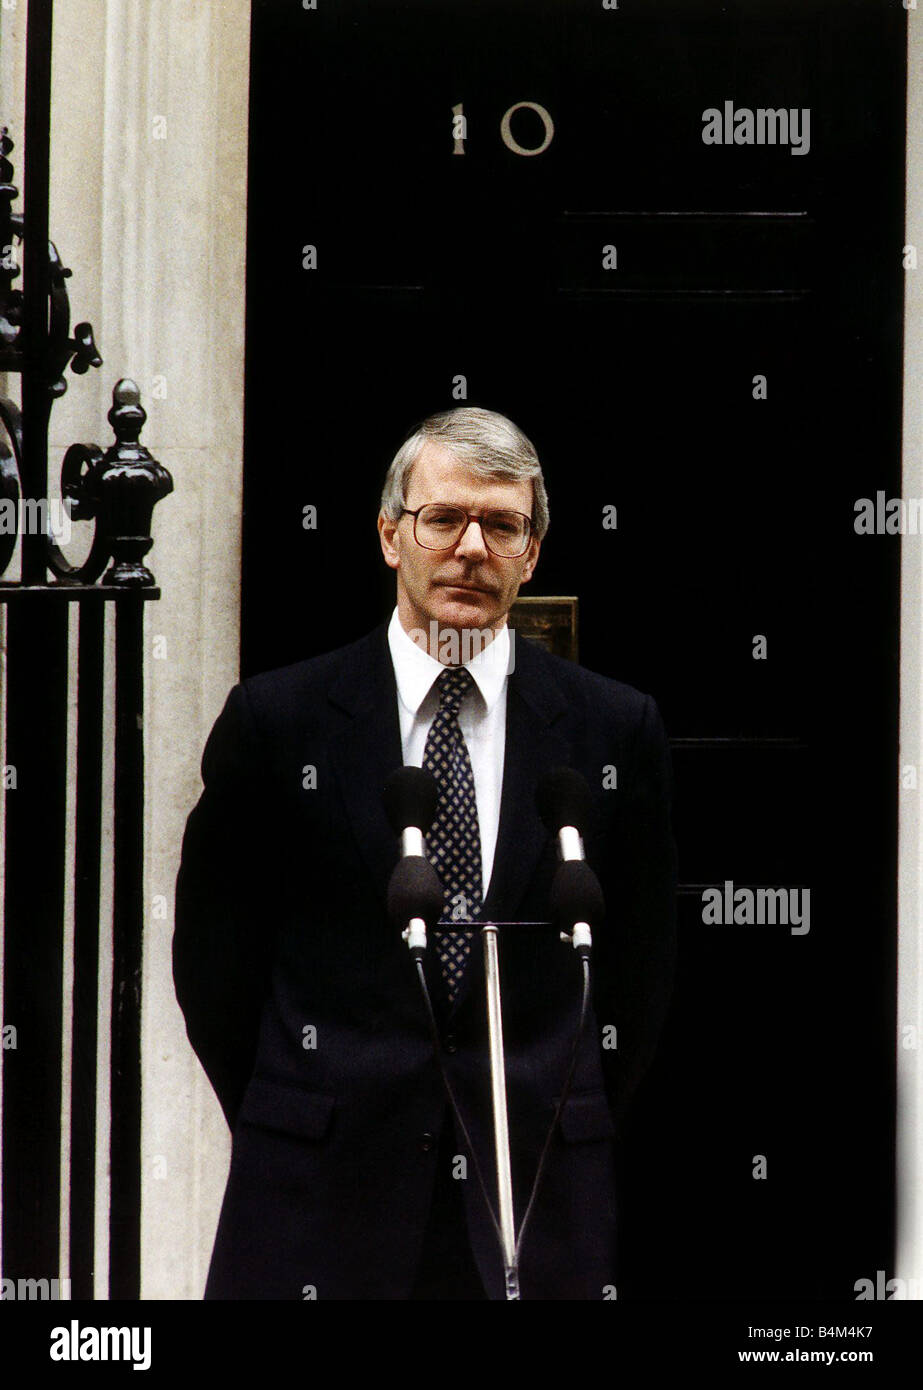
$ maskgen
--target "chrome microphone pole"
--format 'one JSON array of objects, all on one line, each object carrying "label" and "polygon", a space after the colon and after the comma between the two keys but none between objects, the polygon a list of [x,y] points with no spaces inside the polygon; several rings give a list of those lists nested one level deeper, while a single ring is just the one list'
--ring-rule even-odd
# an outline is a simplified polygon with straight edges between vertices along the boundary
[{"label": "chrome microphone pole", "polygon": [[507,1300],[519,1300],[520,1296],[515,1234],[504,1051],[498,948],[498,926],[487,922],[481,929],[484,947],[486,990],[488,1018],[490,1069],[498,1194],[498,1213],[503,1253],[506,1296]]}]

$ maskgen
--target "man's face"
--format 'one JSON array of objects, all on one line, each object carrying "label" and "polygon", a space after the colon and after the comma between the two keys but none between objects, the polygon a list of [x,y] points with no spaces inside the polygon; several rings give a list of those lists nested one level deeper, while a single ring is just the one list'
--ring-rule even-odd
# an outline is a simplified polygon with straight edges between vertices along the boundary
[{"label": "man's face", "polygon": [[[414,539],[414,518],[406,514],[396,522],[379,515],[378,525],[385,562],[396,571],[398,614],[405,631],[421,629],[428,633],[434,620],[440,629],[501,628],[520,586],[532,576],[541,543],[533,536],[525,554],[515,559],[496,556],[486,548],[479,524],[472,520],[454,548],[435,552],[419,546]],[[467,465],[456,460],[445,446],[427,442],[411,471],[405,504],[410,511],[433,502],[455,505],[473,513],[502,509],[532,515],[532,481],[517,482],[486,478],[473,473]]]}]

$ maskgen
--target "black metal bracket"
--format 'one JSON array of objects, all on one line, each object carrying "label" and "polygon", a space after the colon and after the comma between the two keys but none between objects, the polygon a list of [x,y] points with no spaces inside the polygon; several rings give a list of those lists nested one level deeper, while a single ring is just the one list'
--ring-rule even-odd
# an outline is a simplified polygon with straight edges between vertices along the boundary
[{"label": "black metal bracket", "polygon": [[[97,521],[88,557],[78,566],[68,562],[50,528],[44,531],[44,564],[62,584],[95,584],[112,558],[104,583],[125,588],[152,587],[156,580],[142,560],[153,544],[150,533],[153,506],[174,489],[170,474],[138,440],[146,418],[137,384],[125,377],[115,385],[109,419],[117,442],[104,452],[95,444],[72,444],[65,453],[61,473],[61,497],[71,519]],[[51,240],[48,244],[48,289],[47,328],[38,361],[31,355],[24,337],[25,309],[23,292],[13,285],[20,272],[15,250],[28,234],[22,214],[12,211],[12,203],[18,196],[10,154],[15,146],[5,125],[0,131],[0,371],[38,374],[45,388],[43,421],[25,421],[25,428],[46,428],[52,403],[67,391],[66,368],[80,376],[102,363],[89,322],[78,322],[71,335],[69,298],[65,282],[71,275]],[[15,402],[0,397],[0,421],[11,443],[0,442],[0,577],[5,573],[15,553],[26,491],[22,416]],[[30,488],[32,501],[47,503],[47,459],[43,486]]]}]

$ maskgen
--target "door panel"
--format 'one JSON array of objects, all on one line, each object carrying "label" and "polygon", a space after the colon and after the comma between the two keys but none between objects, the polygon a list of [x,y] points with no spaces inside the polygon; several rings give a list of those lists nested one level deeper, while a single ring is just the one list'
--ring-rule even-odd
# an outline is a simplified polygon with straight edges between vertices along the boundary
[{"label": "door panel", "polygon": [[[345,0],[310,11],[278,0],[256,0],[253,19],[242,667],[247,674],[329,649],[360,635],[391,610],[394,579],[379,557],[374,522],[384,469],[407,430],[426,414],[453,406],[453,378],[465,376],[469,401],[506,412],[532,437],[546,470],[553,522],[530,593],[579,594],[581,662],[655,694],[673,741],[680,871],[680,975],[667,1035],[623,1141],[622,1298],[841,1297],[891,1263],[899,536],[856,534],[856,498],[899,495],[905,20],[900,6],[871,3],[672,4],[604,10],[598,2],[369,4]],[[725,885],[810,890],[810,930],[703,922],[703,890]],[[703,111],[810,111],[810,146],[703,143]],[[454,153],[453,108],[467,120],[462,153]],[[603,528],[604,508],[615,506],[617,528]]]}]

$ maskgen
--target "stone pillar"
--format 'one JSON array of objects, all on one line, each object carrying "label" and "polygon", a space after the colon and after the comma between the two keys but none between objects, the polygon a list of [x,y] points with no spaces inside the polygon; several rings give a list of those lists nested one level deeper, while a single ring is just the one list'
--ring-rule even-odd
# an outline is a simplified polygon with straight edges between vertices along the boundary
[{"label": "stone pillar", "polygon": [[[171,983],[173,893],[184,819],[200,793],[199,762],[205,738],[238,672],[249,36],[250,0],[58,0],[55,6],[51,233],[73,275],[69,283],[74,321],[91,320],[104,362],[101,369],[71,383],[52,415],[51,475],[56,481],[63,449],[75,439],[110,443],[107,415],[113,382],[125,375],[138,381],[148,418],[142,438],[172,473],[176,489],[154,516],[154,547],[148,559],[164,596],[146,608],[146,821],[143,1066],[142,1298],[201,1298],[226,1173],[230,1139],[219,1106],[188,1042]],[[97,1202],[97,1297],[106,1297],[107,1205],[105,1106],[101,1104]],[[107,972],[103,972],[100,1041],[101,1100],[108,1074]],[[103,960],[111,927],[104,896],[101,929]]]}]

